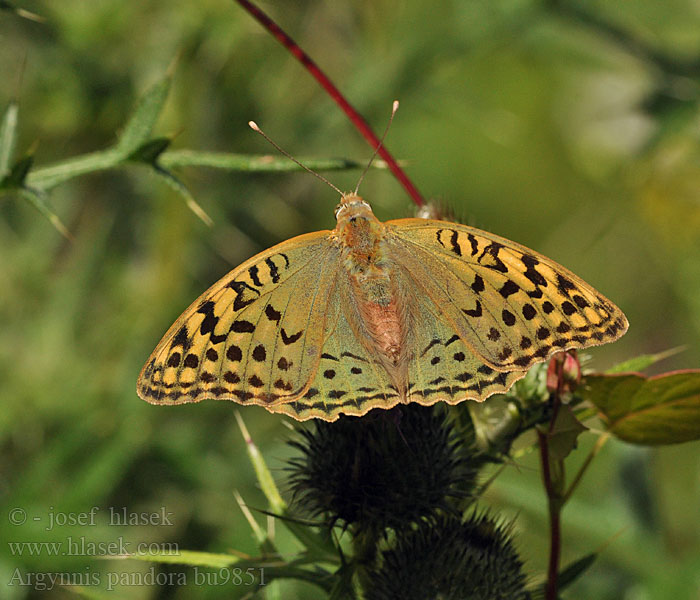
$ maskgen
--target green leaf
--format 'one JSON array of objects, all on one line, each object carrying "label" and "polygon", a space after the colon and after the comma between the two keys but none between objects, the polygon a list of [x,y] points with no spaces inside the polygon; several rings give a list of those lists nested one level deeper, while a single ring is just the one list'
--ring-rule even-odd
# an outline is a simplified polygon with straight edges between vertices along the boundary
[{"label": "green leaf", "polygon": [[133,153],[128,156],[129,160],[137,162],[143,162],[149,164],[155,164],[158,159],[171,143],[171,139],[163,137],[150,140],[137,148]]},{"label": "green leaf", "polygon": [[73,237],[61,221],[59,217],[51,210],[46,201],[45,194],[32,188],[23,187],[19,191],[20,195],[32,204],[56,229],[62,235],[69,240],[73,241]]},{"label": "green leaf", "polygon": [[324,535],[320,534],[311,527],[301,523],[289,512],[288,506],[282,497],[278,489],[264,458],[254,442],[239,412],[237,410],[235,415],[246,445],[248,456],[255,470],[261,488],[267,499],[273,514],[280,518],[290,532],[301,542],[308,552],[315,555],[321,560],[327,562],[337,562],[338,558],[337,552],[328,533]]},{"label": "green leaf", "polygon": [[149,140],[153,128],[167,98],[172,78],[168,75],[153,85],[140,98],[135,109],[120,136],[115,148],[122,156],[129,156]]},{"label": "green leaf", "polygon": [[191,211],[207,225],[211,227],[213,223],[212,219],[196,201],[185,185],[172,173],[156,164],[151,164],[153,172],[163,180],[168,185],[173,189],[184,199],[187,206]]},{"label": "green leaf", "polygon": [[560,590],[565,588],[576,580],[581,575],[590,568],[597,558],[598,554],[596,553],[590,553],[577,560],[570,563],[562,570],[559,573],[558,580],[559,588]]},{"label": "green leaf", "polygon": [[0,182],[10,171],[10,165],[14,151],[18,118],[18,106],[16,102],[12,101],[5,112],[0,127]]},{"label": "green leaf", "polygon": [[39,22],[43,22],[46,20],[44,18],[38,15],[20,7],[17,7],[6,0],[0,0],[0,10],[4,10],[15,14],[23,18]]},{"label": "green leaf", "polygon": [[202,567],[221,568],[232,566],[242,561],[240,557],[234,555],[184,550],[180,550],[176,552],[166,552],[142,554],[129,554],[117,556],[111,556],[107,558],[132,559],[149,562],[172,564],[179,564]]},{"label": "green leaf", "polygon": [[585,386],[580,390],[583,397],[595,405],[611,433],[627,442],[648,445],[661,445],[678,443],[700,439],[700,369],[668,373],[648,378],[639,374],[591,375],[585,377]]},{"label": "green leaf", "polygon": [[[594,563],[597,557],[597,553],[591,553],[569,564],[562,570],[558,573],[558,589],[562,590],[572,583]],[[529,596],[530,600],[544,600],[546,596],[546,582],[529,590]]]},{"label": "green leaf", "polygon": [[248,455],[253,466],[262,489],[269,503],[271,510],[276,513],[282,513],[287,509],[287,505],[281,496],[268,467],[262,455],[253,440],[241,416],[239,411],[235,411],[235,416],[245,442]]},{"label": "green leaf", "polygon": [[329,596],[329,600],[353,600],[357,599],[353,584],[353,580],[356,570],[354,565],[350,564],[344,564],[338,569],[334,575],[335,583],[334,583]]},{"label": "green leaf", "polygon": [[0,189],[11,190],[23,187],[28,174],[33,164],[33,156],[28,155],[16,162],[12,167],[9,172],[0,182]]},{"label": "green leaf", "polygon": [[554,461],[566,458],[577,445],[577,439],[580,434],[587,429],[574,415],[570,407],[566,404],[562,404],[559,409],[554,423],[552,428],[548,435],[549,439],[548,443],[550,460]]},{"label": "green leaf", "polygon": [[607,374],[637,372],[644,370],[655,363],[677,354],[685,349],[682,347],[674,348],[658,353],[641,355],[617,364],[604,372]]}]

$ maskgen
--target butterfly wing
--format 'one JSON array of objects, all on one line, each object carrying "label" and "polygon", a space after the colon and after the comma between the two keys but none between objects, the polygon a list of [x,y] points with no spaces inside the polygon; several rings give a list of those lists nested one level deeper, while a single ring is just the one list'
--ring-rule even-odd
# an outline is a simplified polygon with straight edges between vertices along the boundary
[{"label": "butterfly wing", "polygon": [[323,326],[328,306],[328,298],[334,288],[338,265],[338,250],[329,237],[330,232],[322,231],[293,238],[257,255],[229,273],[198,298],[178,319],[161,340],[141,372],[137,386],[138,396],[154,404],[176,404],[199,401],[205,398],[228,399],[244,404],[259,404],[267,407],[299,397],[306,393],[318,367],[323,339]]},{"label": "butterfly wing", "polygon": [[560,350],[593,346],[613,341],[623,335],[628,326],[626,317],[615,305],[578,277],[557,263],[523,246],[492,234],[460,224],[419,219],[402,219],[387,222],[391,251],[397,263],[403,266],[418,294],[424,294],[472,354],[477,355],[485,366],[500,371],[523,371]]},{"label": "butterfly wing", "polygon": [[298,399],[287,403],[275,405],[271,410],[284,413],[298,420],[317,418],[333,422],[342,414],[361,416],[373,408],[391,408],[400,401],[400,396],[384,368],[362,342],[356,307],[350,303],[352,298],[347,279],[340,275],[331,295],[323,335],[322,353],[316,375],[305,394]]},{"label": "butterfly wing", "polygon": [[421,319],[416,324],[414,333],[415,341],[415,353],[411,356],[408,368],[409,380],[407,394],[408,400],[425,405],[431,405],[439,401],[455,404],[467,399],[483,400],[495,393],[503,393],[528,372],[524,370],[498,371],[488,365],[472,348],[455,333],[455,329],[444,313],[427,295],[417,294],[412,300],[416,303]]}]

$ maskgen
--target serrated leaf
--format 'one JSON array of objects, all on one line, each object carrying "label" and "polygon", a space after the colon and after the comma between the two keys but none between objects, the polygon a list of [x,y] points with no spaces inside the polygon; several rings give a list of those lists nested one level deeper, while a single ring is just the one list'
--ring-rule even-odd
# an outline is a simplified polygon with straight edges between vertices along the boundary
[{"label": "serrated leaf", "polygon": [[19,190],[19,194],[33,205],[41,214],[47,218],[52,225],[56,228],[58,232],[72,242],[74,238],[63,224],[60,219],[49,207],[44,194],[35,189],[24,187]]},{"label": "serrated leaf", "polygon": [[9,105],[3,116],[2,122],[0,125],[0,181],[10,172],[10,165],[14,151],[18,118],[18,106],[16,102],[12,101]]},{"label": "serrated leaf", "polygon": [[562,404],[559,409],[554,423],[552,428],[548,435],[549,455],[551,461],[564,460],[577,445],[577,439],[579,435],[587,429],[574,415],[570,407],[566,404]]},{"label": "serrated leaf", "polygon": [[684,347],[680,347],[653,354],[644,354],[622,362],[615,365],[604,372],[607,374],[637,372],[644,370],[655,363],[677,354],[683,351]]},{"label": "serrated leaf", "polygon": [[648,378],[640,374],[589,375],[585,379],[585,385],[581,389],[582,396],[595,405],[607,427],[616,437],[631,443],[649,445],[666,445],[700,439],[700,370],[689,370],[664,374]]},{"label": "serrated leaf", "polygon": [[167,98],[172,78],[168,75],[150,87],[140,98],[131,116],[123,130],[115,147],[118,152],[125,156],[129,156],[149,140],[153,128]]}]

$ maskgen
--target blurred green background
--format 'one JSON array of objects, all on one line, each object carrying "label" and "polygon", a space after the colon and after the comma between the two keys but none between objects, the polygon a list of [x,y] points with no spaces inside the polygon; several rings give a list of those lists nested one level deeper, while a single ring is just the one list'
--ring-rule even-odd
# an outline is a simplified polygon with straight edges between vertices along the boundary
[{"label": "blurred green background", "polygon": [[[697,367],[700,356],[700,7],[691,0],[570,1],[472,0],[433,2],[376,0],[357,2],[266,2],[264,8],[318,61],[377,131],[384,129],[393,99],[402,101],[387,143],[425,195],[440,200],[466,222],[523,243],[561,262],[616,302],[628,315],[631,329],[620,342],[591,351],[590,367],[601,369],[638,354],[685,345],[685,350],[655,367],[656,371]],[[232,495],[236,488],[252,506],[265,507],[229,402],[167,408],[147,405],[134,393],[137,373],[165,330],[195,297],[234,266],[266,247],[300,233],[334,227],[335,194],[307,174],[249,174],[190,168],[179,174],[215,223],[208,229],[171,190],[141,167],[86,176],[55,189],[49,201],[76,239],[70,244],[23,199],[0,197],[0,598],[69,596],[62,588],[41,592],[26,584],[28,572],[94,574],[107,584],[109,574],[148,573],[152,564],[113,561],[13,550],[7,542],[66,541],[176,543],[181,549],[256,552],[256,543]],[[120,2],[115,0],[23,1],[20,5],[46,18],[43,24],[0,11],[0,103],[18,98],[20,110],[19,154],[33,150],[39,166],[111,145],[141,95],[180,56],[169,98],[155,134],[176,136],[173,148],[269,154],[269,146],[245,126],[252,118],[295,156],[368,158],[370,149],[308,74],[255,22],[230,0]],[[634,600],[700,598],[700,446],[696,443],[651,450],[610,442],[564,513],[564,563],[605,546],[601,558],[565,597]],[[490,490],[484,502],[515,521],[515,534],[533,581],[546,569],[547,539],[545,500],[534,455],[507,469]],[[281,418],[254,406],[241,413],[280,482],[289,432]],[[221,582],[217,585],[121,585],[109,598],[236,598],[250,590]],[[381,220],[412,215],[411,201],[387,171],[371,171],[361,189]],[[119,527],[109,523],[109,507],[132,513],[167,511],[169,522]],[[99,507],[94,524],[50,526],[51,515],[74,515]],[[319,597],[311,587],[285,582],[278,591],[284,599]],[[339,188],[353,188],[359,172],[329,174]],[[12,524],[16,508],[26,512],[26,523]],[[280,546],[295,551],[279,525]],[[586,450],[596,438],[587,433],[580,444]]]}]

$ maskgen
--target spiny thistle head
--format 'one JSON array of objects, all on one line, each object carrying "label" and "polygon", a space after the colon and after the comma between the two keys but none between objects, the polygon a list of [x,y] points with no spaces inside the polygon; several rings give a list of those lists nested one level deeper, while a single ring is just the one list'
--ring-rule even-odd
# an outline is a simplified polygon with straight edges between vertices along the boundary
[{"label": "spiny thistle head", "polygon": [[445,515],[432,522],[422,521],[415,527],[398,533],[392,548],[382,553],[379,567],[368,574],[366,600],[472,600],[527,600],[529,596],[525,589],[525,579],[521,562],[510,538],[508,528],[498,525],[486,515],[474,515],[464,522],[456,515]]},{"label": "spiny thistle head", "polygon": [[473,495],[478,467],[482,464],[473,443],[457,437],[442,408],[412,404],[387,411],[374,411],[361,418],[343,417],[333,423],[317,422],[314,428],[301,430],[302,439],[291,443],[302,455],[290,462],[291,475],[289,480],[297,503],[310,515],[323,517],[331,523],[340,522],[357,530],[380,532],[388,528],[399,528],[437,511],[451,509],[450,499],[468,498]]}]

